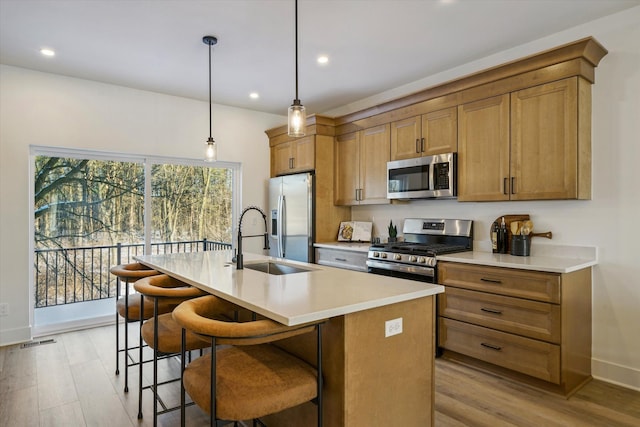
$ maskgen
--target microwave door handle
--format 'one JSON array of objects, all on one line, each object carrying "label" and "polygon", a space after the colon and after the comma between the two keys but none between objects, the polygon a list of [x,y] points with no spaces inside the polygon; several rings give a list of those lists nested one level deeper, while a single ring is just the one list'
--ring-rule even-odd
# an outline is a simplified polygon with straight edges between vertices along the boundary
[{"label": "microwave door handle", "polygon": [[435,174],[436,172],[435,163],[429,163],[428,168],[429,166],[429,189],[430,191],[434,191],[435,187]]}]

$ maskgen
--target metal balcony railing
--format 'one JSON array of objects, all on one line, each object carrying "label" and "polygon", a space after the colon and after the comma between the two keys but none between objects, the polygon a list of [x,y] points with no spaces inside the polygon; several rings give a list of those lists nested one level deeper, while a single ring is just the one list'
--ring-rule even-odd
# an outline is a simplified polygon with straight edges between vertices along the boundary
[{"label": "metal balcony railing", "polygon": [[[35,308],[111,298],[116,296],[116,278],[108,271],[114,265],[133,262],[133,256],[142,255],[144,250],[144,244],[116,244],[118,245],[35,250]],[[205,239],[196,241],[151,243],[151,254],[206,251],[211,250],[226,250],[233,246],[229,243],[210,241]]]}]

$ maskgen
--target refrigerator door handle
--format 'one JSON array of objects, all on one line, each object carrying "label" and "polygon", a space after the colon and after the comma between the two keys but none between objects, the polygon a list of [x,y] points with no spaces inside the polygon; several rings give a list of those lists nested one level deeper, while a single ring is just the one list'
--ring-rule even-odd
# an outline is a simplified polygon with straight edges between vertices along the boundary
[{"label": "refrigerator door handle", "polygon": [[279,232],[277,255],[279,257],[284,257],[284,239],[283,226],[284,198],[283,194],[278,197],[278,208],[277,225]]}]

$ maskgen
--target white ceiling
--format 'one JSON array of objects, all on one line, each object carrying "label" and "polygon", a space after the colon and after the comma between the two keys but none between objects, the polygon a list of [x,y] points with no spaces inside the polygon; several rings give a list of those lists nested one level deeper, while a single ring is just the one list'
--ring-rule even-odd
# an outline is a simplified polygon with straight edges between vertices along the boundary
[{"label": "white ceiling", "polygon": [[[219,40],[213,51],[213,102],[284,115],[294,96],[294,0],[0,0],[0,63],[168,94],[204,100],[208,100],[208,46],[202,42],[203,35],[215,35]],[[640,4],[640,0],[299,0],[299,42],[300,48],[299,97],[309,113],[324,112],[472,61]],[[43,57],[38,51],[43,47],[54,48],[57,54],[52,58]],[[315,62],[319,54],[329,55],[330,63],[321,67]],[[260,94],[259,100],[250,100],[248,94],[254,90]]]}]

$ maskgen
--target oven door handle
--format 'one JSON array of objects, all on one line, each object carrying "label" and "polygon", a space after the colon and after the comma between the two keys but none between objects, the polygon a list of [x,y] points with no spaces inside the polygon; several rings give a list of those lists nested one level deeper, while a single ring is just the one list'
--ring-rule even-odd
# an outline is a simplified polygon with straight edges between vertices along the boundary
[{"label": "oven door handle", "polygon": [[371,268],[375,268],[413,274],[424,276],[434,277],[434,268],[428,267],[405,265],[398,263],[391,263],[382,261],[370,260],[370,259],[366,261],[367,266]]}]

